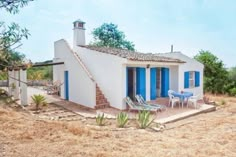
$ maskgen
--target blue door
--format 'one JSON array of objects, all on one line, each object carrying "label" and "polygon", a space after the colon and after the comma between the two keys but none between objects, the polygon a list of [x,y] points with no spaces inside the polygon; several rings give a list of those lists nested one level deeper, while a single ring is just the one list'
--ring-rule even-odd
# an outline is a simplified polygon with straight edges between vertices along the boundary
[{"label": "blue door", "polygon": [[151,68],[150,71],[151,72],[150,76],[151,74],[150,79],[150,98],[151,100],[155,100],[157,97],[157,68]]},{"label": "blue door", "polygon": [[161,96],[164,97],[168,97],[169,83],[169,68],[161,68]]},{"label": "blue door", "polygon": [[146,101],[146,69],[144,68],[136,68],[136,94],[138,94],[142,95],[142,96]]},{"label": "blue door", "polygon": [[69,100],[69,75],[68,71],[64,71],[64,84],[65,98],[67,100]]}]

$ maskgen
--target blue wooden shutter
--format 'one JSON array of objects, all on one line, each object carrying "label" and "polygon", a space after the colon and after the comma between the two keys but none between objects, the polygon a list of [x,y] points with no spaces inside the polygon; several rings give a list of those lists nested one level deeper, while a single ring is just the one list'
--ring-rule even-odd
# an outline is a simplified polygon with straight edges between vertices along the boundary
[{"label": "blue wooden shutter", "polygon": [[151,100],[155,100],[157,96],[156,83],[157,83],[156,78],[156,76],[157,68],[151,68],[150,70],[151,74],[150,79],[150,98]]},{"label": "blue wooden shutter", "polygon": [[64,86],[65,100],[69,100],[69,75],[68,71],[64,71],[64,82],[65,82]]},{"label": "blue wooden shutter", "polygon": [[200,72],[199,71],[195,71],[195,87],[199,87],[200,85]]},{"label": "blue wooden shutter", "polygon": [[139,78],[140,74],[140,68],[136,68],[136,94],[140,94],[140,76]]},{"label": "blue wooden shutter", "polygon": [[163,97],[167,97],[168,96],[169,84],[169,68],[161,68],[161,96]]},{"label": "blue wooden shutter", "polygon": [[146,101],[146,69],[144,68],[136,68],[136,94],[138,94],[142,95],[142,96]]},{"label": "blue wooden shutter", "polygon": [[189,88],[189,72],[184,72],[184,88]]}]

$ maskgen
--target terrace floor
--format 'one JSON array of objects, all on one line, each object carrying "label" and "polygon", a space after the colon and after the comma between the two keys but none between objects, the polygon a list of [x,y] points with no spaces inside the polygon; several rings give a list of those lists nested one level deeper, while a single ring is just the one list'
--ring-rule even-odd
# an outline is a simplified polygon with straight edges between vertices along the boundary
[{"label": "terrace floor", "polygon": [[[46,91],[41,88],[28,87],[28,99],[29,105],[31,102],[31,96],[35,94],[40,94],[45,96],[46,98],[48,103],[51,103],[61,107],[69,111],[84,117],[85,118],[95,118],[97,114],[104,113],[107,118],[115,118],[118,113],[122,111],[119,110],[114,108],[108,108],[96,110],[88,108],[78,104],[72,102],[66,101],[62,99],[57,96],[47,94]],[[172,108],[168,106],[168,98],[159,98],[156,100],[151,102],[153,103],[162,104],[167,106],[167,110],[152,115],[156,117],[155,118],[154,122],[159,123],[166,123],[175,121],[189,117],[198,114],[213,111],[215,110],[215,106],[210,105],[206,105],[203,101],[199,101],[198,103],[199,107],[200,108],[196,109],[192,107],[187,108],[186,105],[182,108],[183,107],[176,106]],[[129,118],[136,118],[137,116],[137,112],[131,112],[123,111],[128,113],[129,114]]]}]

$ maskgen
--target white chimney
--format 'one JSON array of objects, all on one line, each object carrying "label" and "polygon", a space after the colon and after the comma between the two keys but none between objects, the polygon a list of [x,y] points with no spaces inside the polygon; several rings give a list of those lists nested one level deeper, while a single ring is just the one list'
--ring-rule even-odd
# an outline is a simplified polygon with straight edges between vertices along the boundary
[{"label": "white chimney", "polygon": [[85,22],[83,22],[83,21],[79,19],[73,22],[73,26],[74,28],[73,27],[74,35],[73,42],[74,42],[73,44],[74,48],[79,45],[83,45],[87,44],[85,42],[85,27],[84,29]]}]

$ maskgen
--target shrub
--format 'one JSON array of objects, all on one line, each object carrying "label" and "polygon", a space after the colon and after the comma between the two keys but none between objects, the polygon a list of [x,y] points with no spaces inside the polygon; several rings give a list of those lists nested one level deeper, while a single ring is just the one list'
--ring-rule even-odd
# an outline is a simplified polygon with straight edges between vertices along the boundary
[{"label": "shrub", "polygon": [[31,96],[31,97],[33,101],[36,106],[36,110],[38,110],[40,105],[45,105],[46,104],[46,100],[45,96],[38,94],[39,95],[35,95]]},{"label": "shrub", "polygon": [[236,96],[236,88],[232,88],[231,90],[230,88],[230,95],[232,96]]},{"label": "shrub", "polygon": [[225,105],[226,103],[226,102],[223,98],[220,102],[220,105]]},{"label": "shrub", "polygon": [[139,126],[139,128],[144,129],[148,127],[149,125],[150,127],[150,125],[154,120],[155,119],[150,120],[150,111],[142,110],[143,111],[139,111],[138,115],[138,119],[137,119]]},{"label": "shrub", "polygon": [[105,121],[106,119],[104,115],[104,112],[101,116],[99,113],[96,117],[96,121],[97,125],[102,126],[106,125],[105,124]]},{"label": "shrub", "polygon": [[1,88],[0,89],[0,96],[7,96],[8,95],[6,90],[5,90]]},{"label": "shrub", "polygon": [[127,114],[123,112],[122,112],[118,114],[117,117],[117,126],[121,128],[123,128],[128,121],[128,114]]},{"label": "shrub", "polygon": [[10,105],[16,102],[17,100],[13,98],[15,97],[12,96],[8,96],[4,98],[4,102],[9,105]]}]

